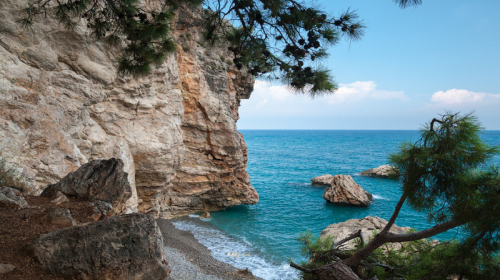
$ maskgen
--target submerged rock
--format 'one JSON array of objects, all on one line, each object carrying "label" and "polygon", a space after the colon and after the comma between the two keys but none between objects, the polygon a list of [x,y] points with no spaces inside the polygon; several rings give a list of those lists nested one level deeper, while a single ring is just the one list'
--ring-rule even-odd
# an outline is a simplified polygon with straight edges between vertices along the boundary
[{"label": "submerged rock", "polygon": [[[335,241],[339,241],[351,235],[361,229],[361,237],[364,243],[368,243],[371,239],[387,225],[388,221],[377,217],[368,216],[362,219],[351,219],[344,222],[339,223],[330,225],[325,228],[321,233],[320,238],[327,238],[332,236],[335,237]],[[397,234],[403,234],[408,232],[411,228],[409,227],[400,227],[394,224],[391,228],[390,232]],[[345,243],[345,249],[354,249],[357,245],[356,240],[354,239]],[[388,246],[393,246],[393,244],[389,242]]]},{"label": "submerged rock", "polygon": [[369,206],[373,199],[372,195],[363,189],[359,184],[355,183],[350,175],[334,175],[331,183],[331,187],[326,189],[323,194],[323,198],[329,202],[336,205],[354,206],[365,207]]},{"label": "submerged rock", "polygon": [[11,208],[9,207],[20,208],[24,208],[28,207],[28,204],[19,190],[9,187],[0,187],[0,207]]},{"label": "submerged rock", "polygon": [[85,225],[61,229],[41,236],[31,244],[31,249],[36,260],[41,264],[43,268],[53,273],[68,275],[84,279],[103,279],[112,280],[135,279],[166,279],[170,272],[164,253],[162,235],[153,217],[145,214],[131,214],[112,217],[102,221],[95,222]]},{"label": "submerged rock", "polygon": [[397,178],[398,174],[398,170],[393,167],[389,165],[384,165],[376,168],[374,168],[361,172],[360,175],[373,177],[388,178]]},{"label": "submerged rock", "polygon": [[[124,170],[124,162],[120,159],[113,158],[108,160],[95,160],[81,166],[78,170],[71,172],[56,184],[48,186],[40,196],[53,197],[59,192],[63,194],[81,199],[87,199],[90,201],[101,201],[109,203],[114,211],[113,214],[117,215],[125,213],[127,209],[127,201],[132,195],[132,190],[128,180],[128,175]],[[99,210],[102,209],[98,206]]]},{"label": "submerged rock", "polygon": [[321,185],[330,186],[332,181],[333,181],[334,176],[328,174],[326,175],[318,176],[311,179],[311,184],[314,185]]},{"label": "submerged rock", "polygon": [[0,263],[0,274],[4,274],[8,273],[12,271],[16,268],[16,266],[11,264],[6,264]]}]

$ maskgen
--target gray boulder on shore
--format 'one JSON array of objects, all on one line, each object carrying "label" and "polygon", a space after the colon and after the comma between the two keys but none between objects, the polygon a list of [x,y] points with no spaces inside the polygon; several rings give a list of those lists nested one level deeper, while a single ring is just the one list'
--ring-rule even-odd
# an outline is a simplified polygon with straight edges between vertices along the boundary
[{"label": "gray boulder on shore", "polygon": [[323,194],[323,198],[329,202],[336,205],[367,207],[372,203],[373,197],[370,193],[364,190],[359,184],[355,183],[350,175],[334,175],[331,183],[331,187],[326,189]]},{"label": "gray boulder on shore", "polygon": [[386,178],[396,178],[398,175],[398,170],[393,167],[389,165],[384,165],[376,168],[374,168],[361,172],[360,175],[373,177]]},{"label": "gray boulder on shore", "polygon": [[43,268],[53,273],[73,276],[82,279],[95,280],[99,279],[116,280],[165,279],[169,276],[170,270],[165,258],[162,235],[157,224],[151,215],[141,214],[128,214],[114,217],[80,226],[68,227],[40,236],[31,245],[31,249],[36,260],[41,264]]},{"label": "gray boulder on shore", "polygon": [[67,196],[74,197],[81,199],[87,199],[92,202],[100,201],[110,204],[113,210],[112,214],[118,215],[126,213],[128,207],[127,202],[132,196],[132,189],[128,180],[128,175],[124,170],[124,162],[120,159],[113,158],[106,160],[93,160],[83,165],[75,171],[68,174],[56,184],[50,185],[42,192],[41,196],[48,197],[55,197],[60,192]]}]

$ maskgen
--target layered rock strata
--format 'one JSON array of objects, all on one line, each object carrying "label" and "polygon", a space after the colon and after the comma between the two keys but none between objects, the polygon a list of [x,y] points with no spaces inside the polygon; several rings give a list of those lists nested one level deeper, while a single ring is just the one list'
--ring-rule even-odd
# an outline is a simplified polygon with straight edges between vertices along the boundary
[{"label": "layered rock strata", "polygon": [[326,189],[323,194],[323,198],[329,202],[336,205],[367,207],[371,204],[373,198],[371,194],[363,189],[360,185],[355,182],[350,175],[334,175],[331,183],[331,187]]},{"label": "layered rock strata", "polygon": [[41,189],[56,182],[85,163],[95,159],[120,158],[123,162],[132,191],[126,212],[150,212],[162,217],[173,217],[199,211],[212,211],[243,203],[252,204],[259,200],[245,171],[247,152],[243,138],[236,128],[240,99],[248,98],[252,90],[253,78],[245,70],[240,71],[225,62],[232,57],[225,46],[209,47],[203,43],[199,26],[202,12],[201,7],[194,9],[180,8],[175,20],[177,29],[172,33],[178,44],[177,52],[171,55],[149,75],[132,77],[117,74],[116,62],[120,49],[92,39],[83,21],[72,30],[67,30],[48,14],[47,18],[39,17],[31,29],[24,29],[19,22],[20,12],[27,5],[27,0],[0,0],[0,156],[18,166]]}]

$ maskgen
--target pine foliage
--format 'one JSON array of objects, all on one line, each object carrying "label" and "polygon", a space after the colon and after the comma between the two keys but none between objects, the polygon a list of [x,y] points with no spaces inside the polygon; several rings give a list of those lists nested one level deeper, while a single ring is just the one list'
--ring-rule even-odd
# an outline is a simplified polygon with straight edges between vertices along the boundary
[{"label": "pine foliage", "polygon": [[[229,49],[235,56],[233,63],[238,68],[247,67],[250,73],[261,78],[280,79],[297,92],[314,96],[333,92],[338,88],[331,74],[318,62],[327,57],[327,48],[336,45],[344,38],[350,41],[357,41],[363,36],[365,27],[355,11],[349,9],[334,17],[313,4],[292,0],[160,0],[154,1],[156,8],[147,10],[140,5],[140,0],[34,0],[24,11],[25,17],[20,21],[26,26],[33,25],[37,16],[55,15],[60,22],[69,28],[73,28],[83,19],[94,37],[112,44],[126,44],[118,60],[120,72],[134,74],[148,74],[154,65],[163,62],[167,54],[176,51],[176,46],[171,36],[174,13],[180,4],[201,5],[205,8],[205,40],[211,43],[222,41],[231,43]],[[420,4],[422,0],[394,0],[403,8]]]}]

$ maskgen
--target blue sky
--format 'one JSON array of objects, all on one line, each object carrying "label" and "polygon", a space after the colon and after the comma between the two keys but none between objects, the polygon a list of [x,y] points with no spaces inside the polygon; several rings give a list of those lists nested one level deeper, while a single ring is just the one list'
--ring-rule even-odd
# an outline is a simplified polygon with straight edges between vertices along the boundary
[{"label": "blue sky", "polygon": [[251,99],[241,101],[238,129],[418,129],[424,123],[446,110],[465,112],[475,111],[483,125],[489,130],[500,130],[500,21],[497,16],[500,11],[500,1],[488,0],[423,0],[423,4],[416,8],[401,9],[389,0],[374,0],[328,1],[314,1],[335,16],[347,8],[355,9],[368,27],[362,41],[350,43],[344,42],[329,49],[330,57],[322,63],[331,71],[340,87],[337,93],[313,99],[292,94],[283,85],[257,81]]}]

